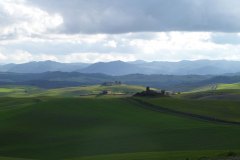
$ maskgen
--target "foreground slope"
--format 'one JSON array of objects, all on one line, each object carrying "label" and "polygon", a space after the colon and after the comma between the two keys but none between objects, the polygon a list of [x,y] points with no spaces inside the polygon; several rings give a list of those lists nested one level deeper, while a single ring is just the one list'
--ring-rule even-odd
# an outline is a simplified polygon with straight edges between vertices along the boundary
[{"label": "foreground slope", "polygon": [[149,105],[150,108],[154,108],[156,110],[168,110],[168,112],[173,112],[176,114],[178,114],[187,116],[208,120],[215,121],[219,121],[232,124],[236,123],[240,123],[240,101],[226,100],[206,100],[208,99],[200,100],[196,99],[176,98],[146,98],[148,99],[140,100],[146,105],[150,104]]},{"label": "foreground slope", "polygon": [[[14,157],[40,159],[110,159],[114,160],[119,159],[157,159],[180,159],[193,158],[197,159],[203,156],[215,156],[221,153],[240,149],[240,141],[239,137],[240,131],[240,127],[235,125],[227,125],[198,120],[192,118],[152,111],[145,108],[138,103],[127,98],[110,98],[106,97],[100,98],[39,98],[0,98],[0,156],[5,157]],[[174,157],[172,153],[176,152]]]}]

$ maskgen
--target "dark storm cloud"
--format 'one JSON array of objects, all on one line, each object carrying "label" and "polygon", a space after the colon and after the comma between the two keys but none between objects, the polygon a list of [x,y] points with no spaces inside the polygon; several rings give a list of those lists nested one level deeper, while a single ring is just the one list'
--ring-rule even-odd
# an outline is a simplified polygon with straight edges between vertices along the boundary
[{"label": "dark storm cloud", "polygon": [[58,12],[64,17],[64,23],[62,27],[62,31],[68,33],[116,33],[153,31],[209,31],[232,32],[240,32],[240,0],[29,0],[30,3],[48,11],[49,12]]}]

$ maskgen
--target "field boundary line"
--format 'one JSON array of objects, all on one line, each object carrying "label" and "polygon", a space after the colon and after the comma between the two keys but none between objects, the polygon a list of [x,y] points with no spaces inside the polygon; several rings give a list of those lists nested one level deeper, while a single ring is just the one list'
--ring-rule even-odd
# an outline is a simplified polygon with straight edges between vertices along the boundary
[{"label": "field boundary line", "polygon": [[237,122],[225,120],[220,119],[208,116],[206,116],[190,113],[179,111],[178,111],[161,106],[152,104],[142,100],[134,98],[128,98],[129,101],[136,102],[141,105],[142,108],[150,110],[157,112],[173,114],[196,119],[201,120],[212,122],[224,124],[231,125],[239,125],[240,127],[240,122]]}]

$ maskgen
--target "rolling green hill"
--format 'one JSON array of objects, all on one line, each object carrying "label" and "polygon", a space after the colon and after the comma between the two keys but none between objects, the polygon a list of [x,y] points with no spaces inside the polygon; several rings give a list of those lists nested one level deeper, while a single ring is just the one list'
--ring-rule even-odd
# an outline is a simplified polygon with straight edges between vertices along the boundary
[{"label": "rolling green hill", "polygon": [[0,89],[0,97],[21,97],[32,96],[43,91],[42,89],[36,87],[28,86],[1,86]]},{"label": "rolling green hill", "polygon": [[150,104],[157,108],[169,109],[169,110],[183,113],[192,114],[196,116],[202,116],[206,118],[214,119],[233,122],[240,122],[240,107],[239,109],[240,103],[240,83],[235,83],[233,84],[224,84],[210,85],[197,88],[190,92],[183,93],[180,95],[176,95],[169,98],[146,98],[141,100]]},{"label": "rolling green hill", "polygon": [[48,96],[52,96],[57,97],[55,96],[62,97],[76,97],[90,95],[97,95],[102,93],[102,91],[108,91],[110,94],[115,95],[131,95],[141,91],[145,90],[145,87],[141,86],[129,85],[122,84],[120,85],[104,86],[100,85],[84,86],[75,87],[71,87],[55,89],[41,89],[36,87],[24,86],[4,86],[0,87],[0,97],[34,97],[43,96],[47,97]]},{"label": "rolling green hill", "polygon": [[[145,90],[145,87],[128,85],[122,85],[104,86],[100,85],[73,87],[46,90],[34,87],[26,86],[5,86],[0,88],[0,159],[19,160],[17,158],[30,159],[63,159],[86,160],[156,160],[160,159],[169,160],[184,160],[188,159],[195,160],[203,159],[208,160],[228,159],[232,156],[240,155],[240,141],[239,137],[240,131],[240,100],[196,98],[200,94],[217,93],[232,94],[238,90],[239,84],[220,84],[214,87],[208,86],[198,91],[190,92],[170,97],[154,98],[137,98],[128,96],[140,91]],[[110,95],[99,96],[103,90],[109,91]]]},{"label": "rolling green hill", "polygon": [[227,84],[223,84],[221,83],[219,84],[209,85],[197,88],[189,92],[187,92],[183,94],[180,96],[179,97],[191,99],[201,99],[218,100],[224,100],[222,99],[229,100],[239,100],[240,98],[240,83]]},{"label": "rolling green hill", "polygon": [[155,105],[156,109],[161,108],[165,108],[169,109],[173,111],[178,111],[183,113],[187,113],[196,115],[205,116],[206,118],[210,118],[219,120],[223,120],[233,122],[240,122],[240,101],[225,100],[206,100],[208,99],[202,100],[195,99],[175,98],[147,98],[143,99],[143,97],[141,100],[148,103]]},{"label": "rolling green hill", "polygon": [[37,95],[40,96],[58,96],[62,97],[71,96],[69,97],[75,96],[94,95],[102,94],[100,93],[103,91],[109,91],[110,94],[120,95],[122,94],[127,95],[131,95],[141,91],[145,90],[145,87],[140,86],[128,85],[123,84],[121,85],[106,86],[98,85],[88,86],[78,87],[74,87],[55,89],[47,90],[47,91]]},{"label": "rolling green hill", "polygon": [[209,85],[197,88],[192,90],[192,92],[198,92],[205,91],[209,91],[213,90],[211,91],[218,90],[240,90],[240,83],[236,83],[228,84],[221,83],[219,84]]},{"label": "rolling green hill", "polygon": [[163,159],[175,160],[188,158],[197,159],[204,156],[219,156],[224,153],[225,155],[230,151],[238,152],[240,148],[240,139],[238,138],[240,133],[240,127],[235,125],[228,125],[199,120],[193,118],[153,111],[142,107],[140,103],[135,102],[128,98],[47,98],[39,98],[0,98],[0,155],[3,157],[16,157],[34,159],[98,159],[106,159],[110,160],[123,159],[150,159],[148,160]]},{"label": "rolling green hill", "polygon": [[231,84],[221,84],[217,85],[217,90],[228,89],[233,89],[234,90],[239,89],[240,91],[240,83],[235,83]]}]

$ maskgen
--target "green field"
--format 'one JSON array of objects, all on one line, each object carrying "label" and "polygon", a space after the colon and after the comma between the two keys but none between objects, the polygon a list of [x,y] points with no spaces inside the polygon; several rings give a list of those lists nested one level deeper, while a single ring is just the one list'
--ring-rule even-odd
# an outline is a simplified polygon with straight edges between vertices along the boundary
[{"label": "green field", "polygon": [[191,91],[187,92],[180,96],[178,97],[182,98],[195,99],[210,100],[214,100],[212,99],[219,100],[224,100],[222,99],[229,100],[234,100],[232,101],[239,100],[240,98],[240,83],[236,83],[232,84],[219,84],[209,85],[197,88]]},{"label": "green field", "polygon": [[220,84],[222,83],[218,84],[209,85],[197,88],[192,90],[193,91],[189,93],[193,93],[196,92],[211,91],[222,91],[227,90],[231,91],[231,90],[233,91],[240,90],[240,83],[226,84]]},{"label": "green field", "polygon": [[39,94],[36,95],[39,96],[52,96],[57,97],[55,96],[62,97],[71,97],[78,96],[76,97],[90,95],[95,95],[99,94],[103,91],[105,90],[110,91],[111,94],[116,95],[122,95],[120,94],[130,95],[134,94],[143,90],[145,90],[145,87],[139,86],[128,85],[122,84],[122,85],[104,86],[98,85],[90,86],[74,87],[62,88],[58,89],[54,89],[48,90]]},{"label": "green field", "polygon": [[223,89],[234,89],[232,90],[240,89],[240,83],[236,83],[232,84],[221,84],[217,85],[217,88],[218,90]]},{"label": "green field", "polygon": [[[14,96],[10,94],[0,97],[0,159],[18,160],[18,158],[27,159],[65,159],[88,160],[180,160],[197,160],[202,159],[209,160],[226,159],[228,157],[240,155],[240,125],[221,123],[185,115],[180,113],[189,113],[204,116],[212,117],[233,122],[240,122],[240,116],[239,101],[223,100],[202,100],[185,98],[185,96],[177,96],[165,98],[141,98],[139,102],[137,98],[118,96],[114,98],[110,95],[98,96],[77,96],[76,91],[81,91],[84,87],[74,87],[54,90],[43,90],[36,88],[30,88],[24,96],[17,94]],[[115,94],[123,93],[128,94],[144,89],[144,87],[132,86],[115,87],[111,91]],[[110,90],[101,86],[92,86],[84,88],[92,93],[101,91],[103,89]],[[1,93],[13,93],[10,87],[5,87]],[[168,108],[170,111],[166,112],[156,109],[160,107]],[[181,111],[179,113],[171,112],[172,111]],[[31,97],[30,91],[33,93]],[[150,107],[157,107],[154,109]]]},{"label": "green field", "polygon": [[0,97],[22,97],[31,96],[35,94],[39,94],[38,93],[43,91],[44,90],[36,87],[26,86],[3,86],[1,87],[0,88]]},{"label": "green field", "polygon": [[141,99],[146,101],[151,104],[158,106],[176,111],[193,114],[207,116],[205,117],[210,117],[222,120],[230,121],[235,122],[240,122],[240,83],[233,84],[221,84],[205,86],[194,90],[191,92],[182,93],[181,95],[176,95],[169,98],[155,98]]},{"label": "green field", "polygon": [[190,113],[194,114],[201,115],[218,119],[223,120],[235,122],[240,122],[240,101],[224,100],[201,100],[189,99],[169,98],[149,98],[144,100],[146,101],[157,106],[158,106],[174,110],[175,111],[180,111],[186,113]]},{"label": "green field", "polygon": [[100,85],[86,86],[72,87],[53,89],[41,89],[36,87],[26,86],[4,86],[0,87],[0,97],[38,97],[42,96],[47,97],[75,97],[91,95],[97,95],[101,93],[101,92],[105,90],[109,91],[113,95],[131,95],[141,91],[145,90],[145,87],[141,86],[128,85],[122,84],[123,85],[104,86]]}]

